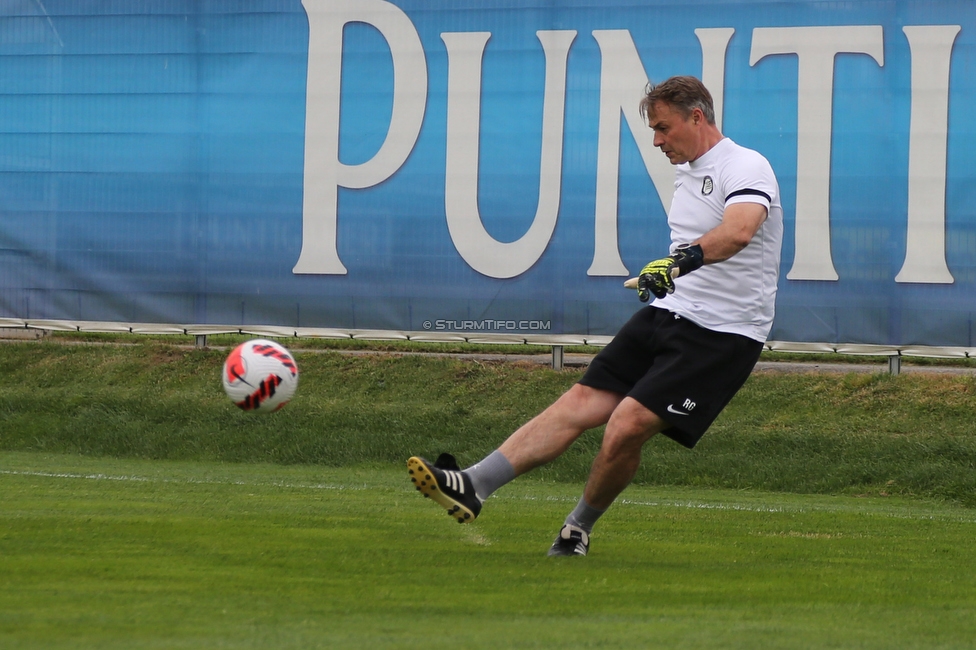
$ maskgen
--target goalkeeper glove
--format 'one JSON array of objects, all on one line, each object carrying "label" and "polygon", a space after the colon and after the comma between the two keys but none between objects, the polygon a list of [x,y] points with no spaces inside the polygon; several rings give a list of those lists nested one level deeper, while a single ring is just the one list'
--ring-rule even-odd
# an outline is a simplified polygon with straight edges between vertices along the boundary
[{"label": "goalkeeper glove", "polygon": [[641,302],[647,302],[652,294],[657,298],[662,298],[676,290],[673,279],[681,275],[689,273],[703,266],[703,252],[700,245],[689,245],[685,244],[678,247],[672,255],[649,263],[642,269],[638,279],[638,297]]}]

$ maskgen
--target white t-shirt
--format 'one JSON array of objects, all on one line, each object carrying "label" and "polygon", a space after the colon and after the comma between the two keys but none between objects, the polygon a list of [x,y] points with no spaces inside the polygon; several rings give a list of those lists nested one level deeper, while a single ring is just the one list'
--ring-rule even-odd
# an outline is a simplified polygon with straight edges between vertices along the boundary
[{"label": "white t-shirt", "polygon": [[742,202],[759,203],[767,208],[768,216],[748,245],[728,260],[704,266],[693,272],[675,279],[675,293],[653,302],[653,306],[667,309],[707,329],[738,334],[763,342],[767,338],[772,325],[779,270],[783,232],[783,214],[777,180],[768,161],[758,152],[737,145],[730,138],[725,138],[696,160],[676,166],[675,192],[668,218],[672,238],[671,252],[677,245],[691,243],[720,224],[726,205]]}]

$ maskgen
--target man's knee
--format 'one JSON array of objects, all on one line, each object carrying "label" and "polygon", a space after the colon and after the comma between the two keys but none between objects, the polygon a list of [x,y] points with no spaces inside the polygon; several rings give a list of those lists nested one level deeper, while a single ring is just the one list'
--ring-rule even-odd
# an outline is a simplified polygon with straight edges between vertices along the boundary
[{"label": "man's knee", "polygon": [[619,394],[604,390],[594,388],[577,383],[562,395],[556,404],[571,418],[576,421],[584,430],[606,424],[624,397]]},{"label": "man's knee", "polygon": [[671,426],[654,413],[632,398],[626,396],[614,410],[609,420],[604,438],[604,444],[613,447],[627,448],[640,447],[651,437]]}]

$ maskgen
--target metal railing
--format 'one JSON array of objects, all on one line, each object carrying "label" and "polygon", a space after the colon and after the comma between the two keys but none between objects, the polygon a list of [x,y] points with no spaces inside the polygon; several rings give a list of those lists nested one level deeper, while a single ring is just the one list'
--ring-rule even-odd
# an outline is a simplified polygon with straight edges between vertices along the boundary
[{"label": "metal railing", "polygon": [[[376,330],[247,325],[130,323],[41,319],[24,319],[0,318],[0,328],[11,330],[23,329],[37,331],[70,331],[100,333],[171,334],[194,336],[197,347],[206,347],[208,335],[233,334],[281,338],[315,338],[488,344],[549,346],[552,352],[552,368],[560,370],[565,366],[565,347],[586,346],[603,347],[612,340],[611,336],[533,334],[506,333],[502,334],[482,333]],[[888,373],[895,375],[900,374],[902,357],[957,358],[976,358],[976,348],[914,345],[900,346],[845,343],[820,343],[767,341],[764,348],[770,351],[802,353],[830,353],[888,357]]]}]

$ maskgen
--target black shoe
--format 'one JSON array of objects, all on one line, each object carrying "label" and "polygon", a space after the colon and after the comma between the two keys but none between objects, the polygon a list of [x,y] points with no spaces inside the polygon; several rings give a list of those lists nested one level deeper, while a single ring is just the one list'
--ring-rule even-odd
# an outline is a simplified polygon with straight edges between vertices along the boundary
[{"label": "black shoe", "polygon": [[557,537],[548,552],[548,556],[586,556],[589,548],[589,536],[587,532],[578,527],[566,523],[561,529]]},{"label": "black shoe", "polygon": [[408,471],[415,486],[426,497],[430,497],[447,509],[448,514],[460,523],[471,523],[478,515],[482,508],[482,502],[477,496],[469,477],[460,470],[453,456],[449,454],[441,454],[436,463],[432,464],[420,457],[411,457],[407,462]]}]

